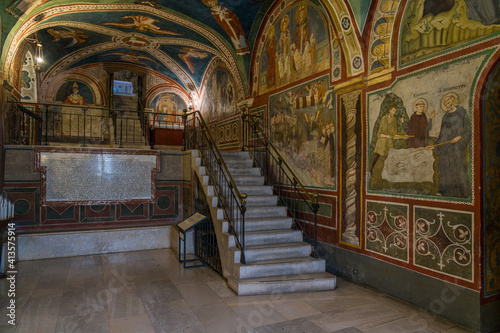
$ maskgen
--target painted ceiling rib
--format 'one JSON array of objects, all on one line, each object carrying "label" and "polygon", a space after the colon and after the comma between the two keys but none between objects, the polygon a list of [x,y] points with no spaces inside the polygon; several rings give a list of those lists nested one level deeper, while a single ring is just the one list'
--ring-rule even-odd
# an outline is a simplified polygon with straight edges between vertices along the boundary
[{"label": "painted ceiling rib", "polygon": [[[217,53],[212,52],[226,63],[228,68],[234,77],[237,84],[241,91],[245,91],[243,77],[246,77],[245,70],[240,71],[239,67],[236,63],[235,54],[227,41],[216,35],[216,33],[203,26],[185,18],[164,10],[142,5],[132,4],[76,4],[72,5],[55,6],[44,9],[27,19],[19,28],[11,41],[4,64],[4,69],[11,68],[12,61],[22,39],[34,32],[49,26],[54,26],[61,25],[60,21],[43,24],[38,23],[41,17],[45,20],[64,15],[85,12],[104,12],[108,11],[119,12],[121,11],[129,13],[133,12],[152,15],[159,19],[163,19],[179,25],[191,30],[199,34],[205,38],[221,52]],[[84,23],[63,21],[65,26],[71,26],[86,29],[90,27]],[[111,32],[116,35],[117,30],[108,28],[104,26],[99,26],[98,32]],[[189,41],[186,46],[193,46],[203,44]],[[203,49],[209,52],[210,46],[204,46]],[[155,41],[155,37],[148,37],[145,39]],[[156,37],[163,41],[166,37]],[[127,33],[120,32],[121,37]],[[172,40],[180,40],[178,39],[169,39]]]}]

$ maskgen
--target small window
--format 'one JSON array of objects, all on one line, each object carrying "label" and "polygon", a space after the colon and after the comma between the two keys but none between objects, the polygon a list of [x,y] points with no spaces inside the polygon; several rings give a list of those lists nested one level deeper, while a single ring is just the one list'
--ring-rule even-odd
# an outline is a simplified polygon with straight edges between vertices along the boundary
[{"label": "small window", "polygon": [[135,96],[134,92],[133,91],[133,86],[132,82],[115,80],[113,82],[113,94],[115,95],[130,96]]}]

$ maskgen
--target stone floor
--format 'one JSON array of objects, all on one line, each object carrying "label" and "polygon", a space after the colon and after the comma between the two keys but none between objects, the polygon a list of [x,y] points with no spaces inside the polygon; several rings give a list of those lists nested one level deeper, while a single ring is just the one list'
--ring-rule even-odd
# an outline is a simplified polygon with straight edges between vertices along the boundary
[{"label": "stone floor", "polygon": [[7,324],[8,289],[9,285],[7,279],[0,280],[0,332],[42,333],[47,332],[111,332],[115,333],[138,332],[214,332],[218,333],[241,332],[318,332],[368,333],[383,332],[419,332],[423,333],[446,332],[469,332],[448,321],[428,314],[391,298],[341,279],[335,291],[238,297],[228,288],[219,275],[208,267],[183,269],[172,250],[167,249],[19,262],[15,285],[16,299],[16,326]]}]

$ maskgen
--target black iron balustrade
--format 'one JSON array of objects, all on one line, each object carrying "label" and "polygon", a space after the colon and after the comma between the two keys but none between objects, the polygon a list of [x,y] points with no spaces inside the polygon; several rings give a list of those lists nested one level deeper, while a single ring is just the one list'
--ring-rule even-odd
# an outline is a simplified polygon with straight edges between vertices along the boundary
[{"label": "black iron balustrade", "polygon": [[53,143],[59,144],[104,145],[115,144],[122,148],[127,144],[150,146],[152,150],[155,145],[162,145],[183,147],[184,123],[182,114],[161,114],[153,112],[116,110],[86,105],[72,105],[56,103],[31,103],[19,101],[10,101],[7,116],[7,122],[6,126],[9,136],[8,142],[12,144],[37,145]]},{"label": "black iron balustrade", "polygon": [[200,213],[208,218],[195,226],[194,231],[194,248],[196,256],[202,260],[206,264],[211,267],[221,275],[223,274],[221,260],[215,230],[210,212],[210,209],[206,197],[198,182],[198,196],[194,203],[194,208],[195,212]]},{"label": "black iron balustrade", "polygon": [[303,238],[307,241],[313,244],[313,256],[316,256],[317,232],[317,213],[319,209],[318,198],[318,194],[310,194],[301,183],[259,126],[260,117],[242,113],[244,139],[243,140],[243,148],[248,150],[254,159],[254,164],[260,168],[263,176],[265,177],[265,184],[273,186],[273,191],[279,198],[279,204],[287,208],[288,215],[293,218],[293,228],[302,231]]},{"label": "black iron balustrade", "polygon": [[245,223],[246,201],[247,195],[239,192],[216,145],[208,128],[199,111],[196,111],[185,115],[185,145],[184,149],[195,149],[199,151],[203,168],[204,166],[209,180],[209,184],[213,186],[217,199],[217,207],[222,209],[225,218],[229,225],[229,232],[234,235],[236,245],[241,251],[240,263],[245,264]]}]

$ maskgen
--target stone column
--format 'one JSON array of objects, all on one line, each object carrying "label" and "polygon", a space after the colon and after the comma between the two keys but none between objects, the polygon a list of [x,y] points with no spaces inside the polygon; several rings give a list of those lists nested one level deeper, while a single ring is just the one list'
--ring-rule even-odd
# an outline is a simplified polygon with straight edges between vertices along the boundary
[{"label": "stone column", "polygon": [[356,106],[360,95],[360,91],[352,91],[341,96],[345,110],[346,128],[346,144],[345,157],[347,168],[345,172],[345,188],[346,192],[343,196],[345,201],[345,209],[344,218],[345,228],[342,230],[341,241],[352,245],[359,246],[360,244],[359,238],[356,234],[357,227],[356,218],[356,214],[359,209],[358,200],[358,192],[356,187],[358,182],[357,175],[357,169],[356,156],[358,152],[357,141],[357,135],[355,131],[357,112]]}]

